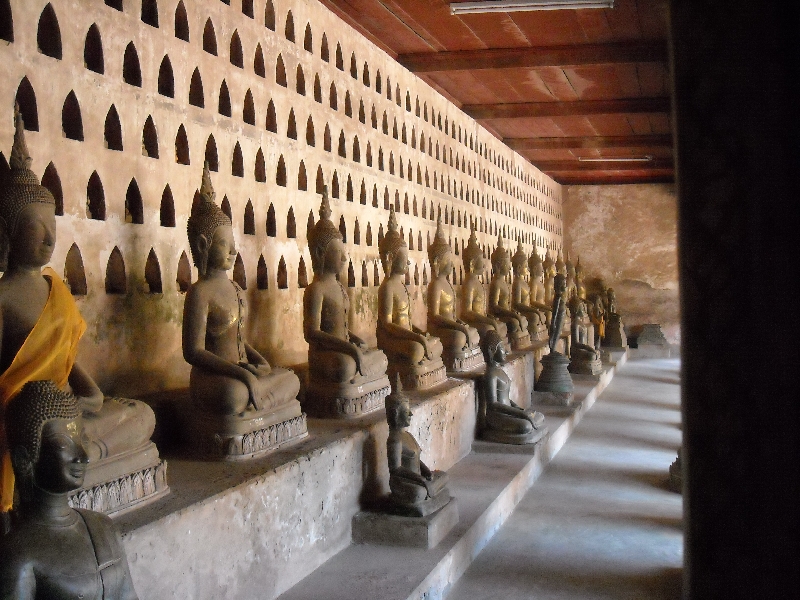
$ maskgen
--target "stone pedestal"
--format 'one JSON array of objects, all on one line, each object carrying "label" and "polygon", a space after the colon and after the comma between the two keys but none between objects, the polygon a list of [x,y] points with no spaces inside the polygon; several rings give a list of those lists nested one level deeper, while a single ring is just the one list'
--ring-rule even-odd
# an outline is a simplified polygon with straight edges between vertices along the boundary
[{"label": "stone pedestal", "polygon": [[575,359],[571,360],[568,367],[568,371],[571,373],[598,376],[602,373],[602,363],[599,354],[593,359],[587,360]]},{"label": "stone pedestal", "polygon": [[631,355],[636,358],[670,358],[670,347],[662,332],[659,324],[645,324],[637,338],[637,347]]},{"label": "stone pedestal", "polygon": [[568,368],[570,362],[568,358],[559,352],[552,352],[541,358],[542,371],[538,379],[535,384],[535,390],[543,392],[554,392],[572,394],[574,387]]},{"label": "stone pedestal", "polygon": [[608,320],[605,327],[605,334],[602,342],[602,346],[615,347],[627,347],[627,339],[622,321],[619,315],[612,315]]},{"label": "stone pedestal", "polygon": [[508,335],[512,351],[526,350],[530,347],[531,343],[531,338],[530,334],[526,331],[519,331],[515,334],[508,333],[510,334]]},{"label": "stone pedestal", "polygon": [[497,449],[493,451],[503,452],[503,447],[514,446],[519,446],[530,448],[530,453],[533,453],[533,449],[536,444],[545,438],[548,432],[548,428],[542,425],[539,429],[535,429],[526,434],[516,434],[489,429],[485,429],[480,432],[480,439],[473,443],[472,447],[473,451],[491,451],[486,449],[488,446],[476,446],[476,442],[484,442]]},{"label": "stone pedestal", "polygon": [[564,408],[566,413],[569,414],[580,407],[580,403],[574,403],[574,392],[560,392],[538,391],[532,391],[532,406],[543,406]]},{"label": "stone pedestal", "polygon": [[601,361],[604,363],[614,365],[626,358],[628,354],[628,347],[601,347],[600,351]]},{"label": "stone pedestal", "polygon": [[458,522],[459,517],[456,501],[448,496],[448,501],[440,508],[434,512],[423,517],[409,517],[377,512],[371,512],[363,511],[356,514],[352,521],[352,539],[355,544],[372,544],[423,548],[428,549],[436,547],[439,543],[453,528]]},{"label": "stone pedestal", "polygon": [[360,376],[354,383],[337,383],[325,381],[310,381],[306,388],[303,400],[303,407],[310,417],[317,418],[334,418],[353,419],[384,408],[384,401],[391,391],[388,377],[384,374],[372,379]]},{"label": "stone pedestal", "polygon": [[447,378],[446,369],[442,358],[437,358],[417,365],[405,362],[393,361],[390,358],[387,374],[390,380],[394,380],[395,374],[399,374],[403,385],[403,389],[408,391],[419,390],[419,391],[433,388],[443,383]]},{"label": "stone pedestal", "polygon": [[454,351],[448,348],[445,348],[442,355],[442,359],[448,374],[453,373],[466,373],[480,369],[485,366],[484,358],[479,345],[465,350]]}]

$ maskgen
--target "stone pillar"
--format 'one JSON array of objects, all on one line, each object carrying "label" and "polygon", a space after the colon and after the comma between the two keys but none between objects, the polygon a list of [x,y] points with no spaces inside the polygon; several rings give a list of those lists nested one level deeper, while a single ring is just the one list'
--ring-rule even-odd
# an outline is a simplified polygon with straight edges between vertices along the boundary
[{"label": "stone pillar", "polygon": [[798,441],[800,389],[797,346],[799,298],[794,290],[798,281],[798,208],[800,176],[800,94],[800,54],[797,34],[800,16],[797,5],[736,0],[671,0],[671,16],[679,208],[679,242],[682,327],[684,446],[682,454],[686,524],[685,595],[692,598],[777,598],[800,588],[796,558],[800,541],[798,529],[800,482]]}]

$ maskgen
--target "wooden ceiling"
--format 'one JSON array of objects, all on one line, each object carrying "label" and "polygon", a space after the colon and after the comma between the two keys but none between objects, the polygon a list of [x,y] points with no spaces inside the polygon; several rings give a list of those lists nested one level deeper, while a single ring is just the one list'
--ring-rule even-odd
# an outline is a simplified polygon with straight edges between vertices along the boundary
[{"label": "wooden ceiling", "polygon": [[667,0],[616,0],[614,9],[592,9],[451,15],[447,0],[321,0],[324,4],[481,123],[487,129],[558,182],[565,184],[672,182],[674,177],[667,54]]}]

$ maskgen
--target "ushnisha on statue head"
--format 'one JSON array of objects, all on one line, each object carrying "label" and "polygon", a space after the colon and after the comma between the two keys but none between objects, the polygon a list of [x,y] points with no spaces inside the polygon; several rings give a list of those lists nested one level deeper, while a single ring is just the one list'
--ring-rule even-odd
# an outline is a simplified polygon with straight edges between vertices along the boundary
[{"label": "ushnisha on statue head", "polygon": [[399,232],[399,228],[394,208],[390,206],[390,213],[388,223],[387,232],[379,243],[379,252],[384,272],[386,276],[390,275],[397,272],[405,272],[408,268],[408,260],[407,258],[408,248],[404,238]]},{"label": "ushnisha on statue head", "polygon": [[428,255],[433,277],[437,277],[440,275],[448,276],[452,269],[452,252],[449,244],[443,233],[441,218],[437,219],[437,227],[433,242],[428,247]]},{"label": "ushnisha on statue head", "polygon": [[412,415],[408,397],[403,391],[402,383],[399,374],[396,374],[394,383],[391,394],[385,399],[385,409],[388,423],[390,430],[399,430],[405,428],[410,424],[409,420]]},{"label": "ushnisha on statue head", "polygon": [[[0,270],[5,271],[9,264],[17,258],[14,254],[16,237],[21,227],[30,220],[29,215],[33,212],[41,212],[43,218],[54,221],[56,201],[50,191],[40,184],[39,180],[30,168],[32,162],[25,140],[23,120],[17,104],[14,111],[15,129],[14,140],[9,163],[10,169],[4,189],[0,190]],[[49,254],[44,261],[43,265],[49,261],[55,241],[55,227],[51,230],[53,238]]]},{"label": "ushnisha on statue head", "polygon": [[34,497],[36,488],[51,494],[64,494],[79,488],[83,485],[88,459],[83,443],[83,430],[78,402],[74,394],[60,390],[51,380],[29,381],[6,407],[4,416],[8,443],[22,508]]},{"label": "ushnisha on statue head", "polygon": [[205,274],[207,269],[208,251],[212,243],[215,234],[220,227],[232,227],[232,221],[215,202],[216,195],[211,180],[207,161],[204,166],[198,201],[193,204],[187,224],[187,233],[194,264],[201,276]]},{"label": "ushnisha on statue head", "polygon": [[478,243],[475,228],[473,224],[468,242],[462,253],[462,258],[465,270],[468,274],[473,272],[479,275],[483,273],[484,267],[484,256],[483,251]]},{"label": "ushnisha on statue head", "polygon": [[521,240],[518,240],[517,248],[515,253],[511,259],[512,264],[515,275],[525,277],[528,273],[528,257],[525,252]]},{"label": "ushnisha on statue head", "polygon": [[491,255],[491,262],[494,273],[499,276],[503,277],[508,274],[510,267],[510,259],[508,251],[503,245],[503,238],[499,234],[498,239],[497,246]]},{"label": "ushnisha on statue head", "polygon": [[334,240],[338,240],[341,245],[343,237],[339,230],[334,224],[330,218],[332,213],[330,206],[328,194],[328,188],[326,184],[323,188],[321,202],[319,210],[319,219],[310,230],[308,234],[308,244],[311,255],[312,269],[315,274],[321,274],[325,269],[326,255],[329,246]]},{"label": "ushnisha on statue head", "polygon": [[539,255],[535,243],[531,254],[528,260],[529,271],[532,277],[537,280],[543,275],[544,271],[544,265],[542,259]]}]

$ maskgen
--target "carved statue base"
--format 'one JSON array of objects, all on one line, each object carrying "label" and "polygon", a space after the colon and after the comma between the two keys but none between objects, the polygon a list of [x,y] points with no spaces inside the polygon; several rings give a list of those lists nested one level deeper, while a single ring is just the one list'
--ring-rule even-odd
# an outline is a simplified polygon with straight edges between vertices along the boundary
[{"label": "carved statue base", "polygon": [[465,350],[454,351],[449,348],[445,348],[442,355],[442,359],[446,367],[446,372],[462,373],[479,369],[485,365],[484,358],[479,345]]},{"label": "carved statue base", "polygon": [[[541,423],[537,429],[533,429],[529,432],[525,433],[513,433],[486,428],[480,432],[480,439],[483,441],[509,445],[532,445],[542,440],[548,432],[548,428]],[[534,413],[540,416],[543,423],[544,417],[539,413]],[[528,411],[526,412],[533,413],[535,411]]]},{"label": "carved statue base", "polygon": [[516,351],[528,349],[531,344],[531,337],[529,331],[518,331],[514,333],[509,332],[508,335],[512,351]]},{"label": "carved statue base", "polygon": [[303,438],[307,436],[306,415],[302,412],[300,404],[297,400],[293,400],[272,411],[254,412],[252,417],[216,415],[196,410],[190,412],[186,423],[188,438],[201,456],[226,460],[242,460],[254,458],[276,448]]},{"label": "carved statue base", "polygon": [[570,373],[597,376],[602,374],[602,364],[599,353],[592,359],[572,359],[569,364],[568,369]]},{"label": "carved statue base", "polygon": [[573,393],[574,387],[568,368],[570,362],[569,358],[558,352],[552,352],[541,358],[542,371],[538,379],[535,384],[535,391],[569,393]]},{"label": "carved statue base", "polygon": [[444,382],[447,378],[446,369],[444,363],[440,357],[436,359],[425,361],[421,364],[413,364],[406,362],[394,361],[390,359],[387,374],[390,379],[394,379],[395,375],[399,373],[404,390],[424,390],[432,388]]},{"label": "carved statue base", "polygon": [[357,544],[372,544],[430,549],[436,547],[448,534],[458,522],[459,516],[456,501],[447,494],[446,501],[436,510],[424,516],[404,516],[379,512],[360,511],[352,519],[352,541]]},{"label": "carved statue base", "polygon": [[601,345],[611,347],[628,347],[627,339],[622,321],[619,315],[611,315],[606,323],[604,337]]},{"label": "carved statue base", "polygon": [[352,419],[384,408],[384,401],[391,391],[389,379],[384,373],[372,379],[365,377],[360,377],[353,383],[336,383],[328,381],[310,381],[307,388],[303,404],[309,416],[316,418],[333,418]]},{"label": "carved statue base", "polygon": [[82,488],[70,494],[69,503],[74,508],[82,508],[115,516],[151,502],[169,493],[167,481],[167,462],[161,460],[155,444],[149,442],[141,448],[98,461],[89,463]]}]

